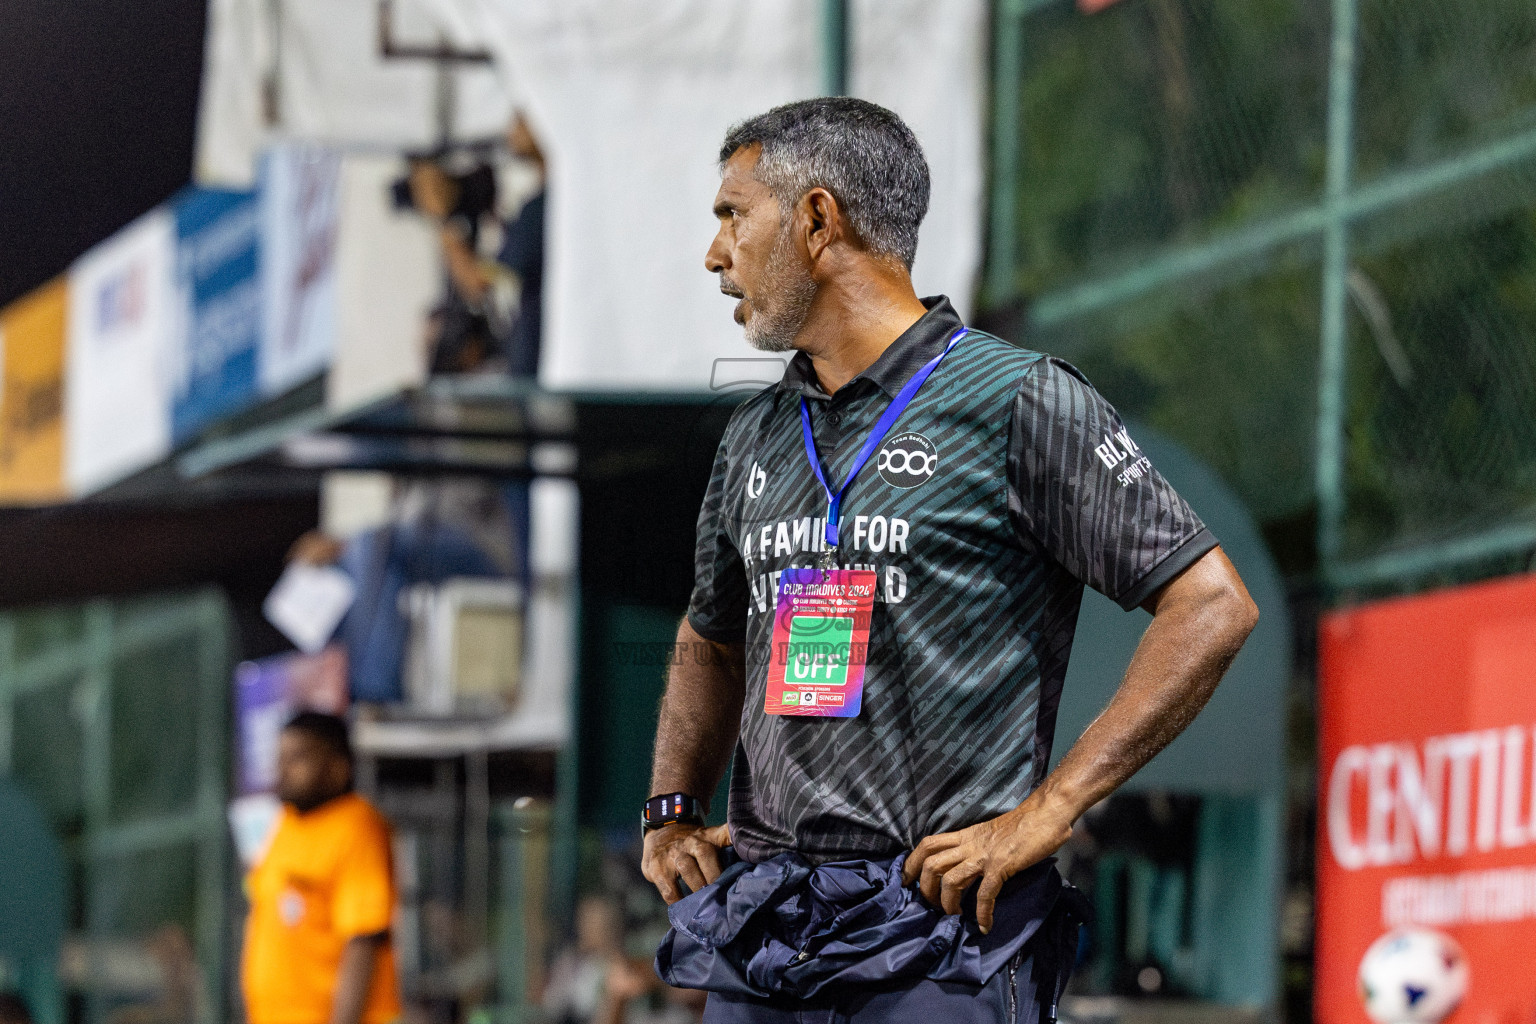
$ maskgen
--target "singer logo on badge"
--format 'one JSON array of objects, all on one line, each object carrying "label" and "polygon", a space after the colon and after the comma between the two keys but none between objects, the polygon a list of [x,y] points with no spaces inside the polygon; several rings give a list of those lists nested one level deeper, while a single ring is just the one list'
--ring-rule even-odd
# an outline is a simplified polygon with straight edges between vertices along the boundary
[{"label": "singer logo on badge", "polygon": [[900,435],[888,441],[879,451],[877,465],[881,478],[891,486],[903,489],[915,487],[931,478],[937,470],[939,459],[935,446],[924,435],[909,432]]}]

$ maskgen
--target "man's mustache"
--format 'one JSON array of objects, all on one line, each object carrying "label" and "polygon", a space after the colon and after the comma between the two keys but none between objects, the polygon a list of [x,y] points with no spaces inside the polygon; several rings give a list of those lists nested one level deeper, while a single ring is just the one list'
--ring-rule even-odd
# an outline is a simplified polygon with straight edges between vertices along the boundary
[{"label": "man's mustache", "polygon": [[740,299],[745,297],[743,291],[732,281],[722,273],[719,278],[719,286],[722,293],[732,297]]}]

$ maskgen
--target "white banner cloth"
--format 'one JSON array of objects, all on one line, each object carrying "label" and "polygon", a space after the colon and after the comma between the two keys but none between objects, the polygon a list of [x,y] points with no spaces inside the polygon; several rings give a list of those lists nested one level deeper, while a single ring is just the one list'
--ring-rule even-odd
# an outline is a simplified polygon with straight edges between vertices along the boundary
[{"label": "white banner cloth", "polygon": [[[718,183],[716,159],[720,141],[730,124],[781,103],[818,94],[821,77],[818,0],[760,0],[751,4],[691,0],[433,0],[445,11],[457,12],[456,28],[487,41],[527,104],[550,149],[550,204],[542,381],[552,388],[707,389],[715,359],[751,357],[715,280],[703,271],[703,256],[716,227],[710,209]],[[967,312],[981,255],[985,4],[979,0],[863,0],[852,7],[851,92],[896,110],[918,134],[933,170],[933,202],[921,235],[914,277],[921,294],[947,293]]]}]

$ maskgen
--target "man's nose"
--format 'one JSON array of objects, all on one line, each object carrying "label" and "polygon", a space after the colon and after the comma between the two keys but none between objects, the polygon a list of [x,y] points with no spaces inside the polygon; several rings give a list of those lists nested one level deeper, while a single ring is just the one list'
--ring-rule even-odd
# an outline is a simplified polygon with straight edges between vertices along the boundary
[{"label": "man's nose", "polygon": [[717,236],[708,249],[705,258],[705,266],[708,273],[717,274],[729,268],[729,261],[728,252],[718,236]]}]

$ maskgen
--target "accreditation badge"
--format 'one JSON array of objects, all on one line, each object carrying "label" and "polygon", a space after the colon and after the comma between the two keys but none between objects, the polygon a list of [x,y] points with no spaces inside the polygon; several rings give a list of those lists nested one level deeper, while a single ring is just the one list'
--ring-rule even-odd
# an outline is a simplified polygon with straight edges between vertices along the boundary
[{"label": "accreditation badge", "polygon": [[870,624],[876,584],[876,573],[870,570],[807,568],[789,568],[780,575],[765,704],[766,714],[826,717],[854,717],[860,712]]}]

